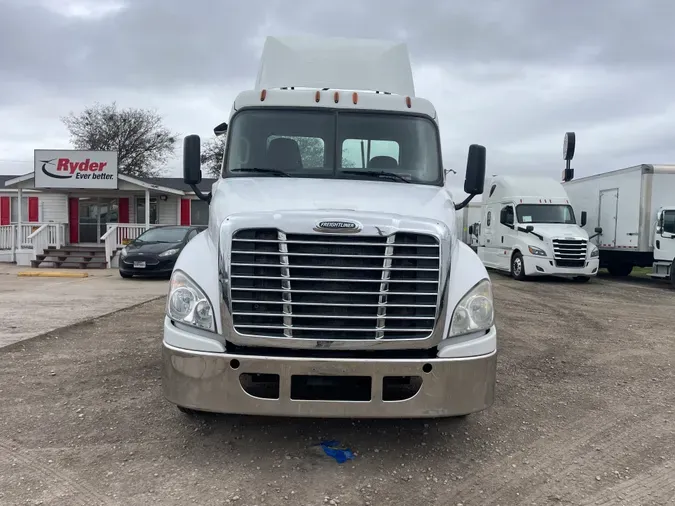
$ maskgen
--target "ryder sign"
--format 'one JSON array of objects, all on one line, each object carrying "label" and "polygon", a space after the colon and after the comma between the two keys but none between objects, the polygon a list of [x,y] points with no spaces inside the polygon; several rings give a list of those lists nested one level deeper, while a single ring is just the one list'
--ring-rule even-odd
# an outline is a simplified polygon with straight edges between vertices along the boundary
[{"label": "ryder sign", "polygon": [[35,188],[93,189],[118,189],[118,175],[117,152],[109,151],[61,150],[34,150],[34,176]]}]

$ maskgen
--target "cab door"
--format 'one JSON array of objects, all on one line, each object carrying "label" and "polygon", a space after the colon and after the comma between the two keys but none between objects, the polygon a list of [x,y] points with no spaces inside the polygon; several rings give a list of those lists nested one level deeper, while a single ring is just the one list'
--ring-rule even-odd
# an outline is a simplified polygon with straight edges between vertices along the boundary
[{"label": "cab door", "polygon": [[510,270],[510,263],[512,251],[515,243],[516,232],[515,227],[514,206],[510,203],[503,203],[500,208],[498,232],[499,244],[498,259],[499,269]]},{"label": "cab door", "polygon": [[486,267],[496,268],[494,249],[495,246],[493,240],[495,225],[493,205],[489,205],[484,208],[484,212],[480,226],[480,231],[478,247],[478,254],[480,259]]},{"label": "cab door", "polygon": [[672,262],[675,258],[675,209],[663,209],[661,212],[660,221],[655,239],[654,258],[658,261],[667,261]]}]

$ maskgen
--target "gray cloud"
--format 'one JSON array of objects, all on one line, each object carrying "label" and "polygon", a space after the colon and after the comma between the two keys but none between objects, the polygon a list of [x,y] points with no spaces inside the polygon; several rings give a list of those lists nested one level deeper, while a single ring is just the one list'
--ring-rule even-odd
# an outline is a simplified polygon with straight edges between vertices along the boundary
[{"label": "gray cloud", "polygon": [[314,0],[275,1],[93,0],[0,0],[0,168],[0,172],[16,172],[17,163],[2,160],[29,160],[35,147],[67,145],[68,137],[58,117],[97,101],[118,101],[122,106],[154,107],[164,114],[171,129],[208,135],[213,125],[225,118],[237,91],[253,85],[261,43],[265,35],[303,34],[403,39],[409,44],[418,94],[432,100],[439,111],[446,163],[462,173],[467,146],[474,141],[487,145],[491,172],[545,172],[555,176],[560,172],[562,135],[567,129],[578,132],[578,175],[638,163],[675,161],[670,134],[675,129],[672,56],[675,52],[675,38],[670,25],[675,17],[675,3],[666,0],[597,2],[483,1],[479,3],[395,0],[343,1],[339,3]]}]

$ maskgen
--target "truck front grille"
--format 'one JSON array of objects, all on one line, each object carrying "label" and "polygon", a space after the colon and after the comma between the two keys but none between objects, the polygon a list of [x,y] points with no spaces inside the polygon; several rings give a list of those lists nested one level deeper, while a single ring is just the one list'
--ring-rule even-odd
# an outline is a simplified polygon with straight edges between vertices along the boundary
[{"label": "truck front grille", "polygon": [[262,337],[279,337],[327,340],[346,339],[396,339],[425,338],[431,335],[435,324],[440,274],[440,248],[438,239],[428,234],[398,233],[385,237],[306,234],[286,234],[276,229],[245,229],[235,233],[232,240],[230,276],[233,326],[241,334]]},{"label": "truck front grille", "polygon": [[585,266],[587,249],[587,241],[582,239],[554,239],[552,240],[555,262],[558,267],[578,267],[580,268]]}]

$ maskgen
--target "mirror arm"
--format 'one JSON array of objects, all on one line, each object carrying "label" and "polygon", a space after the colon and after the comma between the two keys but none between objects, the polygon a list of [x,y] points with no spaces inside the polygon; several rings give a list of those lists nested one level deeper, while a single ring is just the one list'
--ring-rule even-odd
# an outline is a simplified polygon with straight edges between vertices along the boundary
[{"label": "mirror arm", "polygon": [[601,235],[601,233],[597,233],[591,236],[589,236],[589,241],[590,241],[595,238]]},{"label": "mirror arm", "polygon": [[205,201],[209,204],[210,204],[212,196],[212,194],[210,191],[208,194],[204,194],[195,184],[191,184],[190,186],[196,195],[199,199]]},{"label": "mirror arm", "polygon": [[455,204],[455,210],[460,210],[467,206],[472,199],[477,195],[475,194],[470,194],[469,196],[460,203],[459,204]]}]

